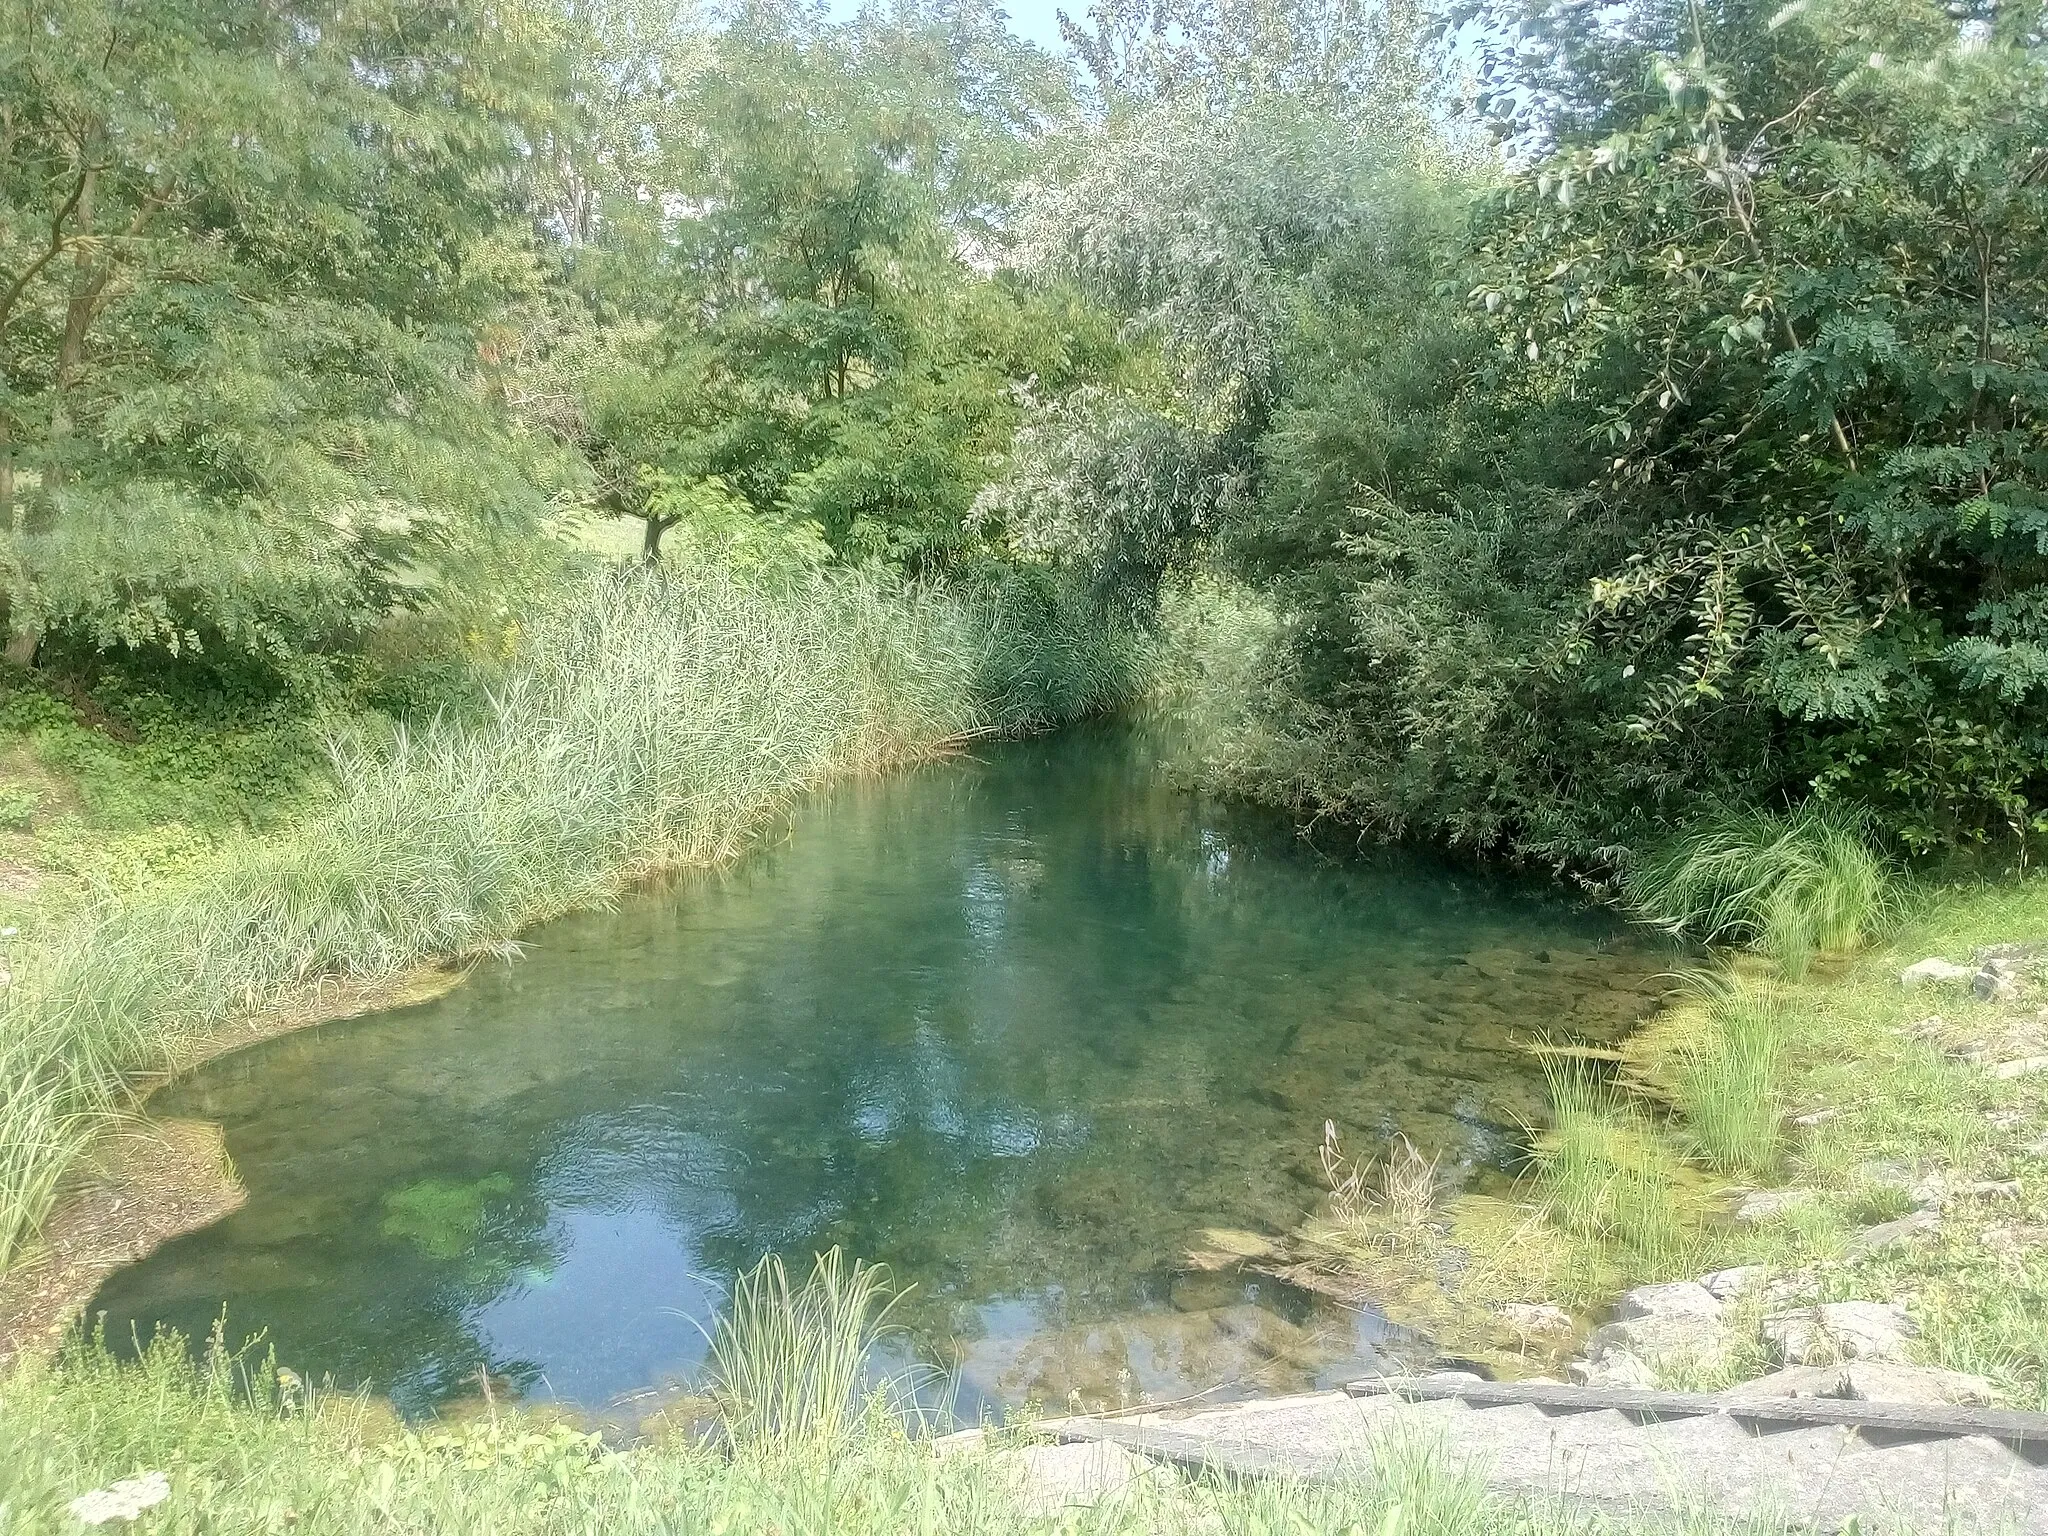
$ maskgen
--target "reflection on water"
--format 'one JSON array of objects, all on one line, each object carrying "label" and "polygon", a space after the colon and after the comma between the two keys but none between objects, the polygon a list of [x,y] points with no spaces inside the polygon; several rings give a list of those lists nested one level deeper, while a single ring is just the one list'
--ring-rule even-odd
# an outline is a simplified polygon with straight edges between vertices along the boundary
[{"label": "reflection on water", "polygon": [[912,1282],[910,1348],[961,1365],[961,1408],[1299,1387],[1359,1370],[1382,1344],[1373,1327],[1250,1276],[1185,1273],[1179,1258],[1204,1226],[1285,1230],[1313,1204],[1323,1119],[1361,1150],[1401,1129],[1475,1178],[1512,1163],[1518,1127],[1540,1111],[1539,1081],[1514,1041],[1549,1032],[1611,1037],[1644,1011],[1662,955],[1621,945],[1611,924],[1479,876],[1409,857],[1323,860],[1270,820],[1170,791],[1129,736],[1104,729],[988,749],[973,759],[831,794],[739,870],[537,930],[520,964],[488,967],[440,1001],[287,1037],[219,1061],[158,1098],[158,1113],[218,1119],[251,1198],[240,1212],[112,1278],[99,1297],[111,1339],[166,1322],[200,1336],[225,1306],[231,1337],[265,1329],[281,1360],[311,1378],[370,1384],[415,1413],[473,1392],[480,1369],[516,1391],[599,1405],[689,1376],[732,1273],[771,1250],[798,1260],[835,1242]]}]

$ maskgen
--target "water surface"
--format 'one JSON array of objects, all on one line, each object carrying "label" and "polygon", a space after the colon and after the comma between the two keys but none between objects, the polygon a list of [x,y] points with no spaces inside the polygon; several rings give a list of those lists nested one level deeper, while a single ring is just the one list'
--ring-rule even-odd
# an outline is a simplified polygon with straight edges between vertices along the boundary
[{"label": "water surface", "polygon": [[224,1309],[232,1339],[259,1331],[302,1376],[370,1387],[417,1414],[493,1388],[631,1414],[693,1376],[732,1274],[771,1250],[797,1260],[836,1243],[914,1283],[903,1349],[959,1369],[961,1409],[1295,1389],[1372,1367],[1386,1331],[1250,1274],[1192,1272],[1183,1257],[1210,1226],[1285,1232],[1315,1203],[1324,1120],[1361,1152],[1401,1130],[1466,1178],[1505,1174],[1541,1105],[1540,1081],[1517,1042],[1549,1034],[1611,1039],[1649,1007],[1665,956],[1547,893],[1408,855],[1329,858],[1271,818],[1174,791],[1131,733],[1105,728],[986,749],[967,759],[825,795],[739,868],[535,930],[519,963],[489,965],[440,1001],[286,1036],[213,1063],[152,1101],[154,1112],[222,1121],[247,1206],[110,1279],[96,1303],[114,1340],[167,1324],[201,1338]]}]

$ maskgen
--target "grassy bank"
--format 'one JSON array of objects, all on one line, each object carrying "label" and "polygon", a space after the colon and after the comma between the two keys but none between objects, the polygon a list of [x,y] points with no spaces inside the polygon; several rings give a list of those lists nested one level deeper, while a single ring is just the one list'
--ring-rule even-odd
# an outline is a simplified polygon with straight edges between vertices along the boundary
[{"label": "grassy bank", "polygon": [[0,1269],[27,1255],[68,1171],[140,1080],[173,1064],[230,1018],[293,1003],[326,986],[392,978],[423,962],[511,953],[520,929],[563,911],[607,901],[626,885],[669,868],[727,860],[805,791],[837,775],[876,770],[982,735],[1043,727],[1116,702],[1139,676],[1135,647],[1099,630],[1055,591],[1012,582],[970,594],[914,589],[855,576],[798,578],[768,587],[702,568],[678,575],[600,574],[523,620],[513,661],[472,706],[334,744],[330,792],[311,813],[270,834],[229,834],[175,877],[102,893],[13,960],[14,978],[0,999]]},{"label": "grassy bank", "polygon": [[[1157,1465],[1092,1506],[1068,1506],[1024,1486],[1018,1454],[1029,1433],[997,1434],[944,1455],[871,1398],[813,1399],[820,1413],[778,1417],[752,1396],[729,1419],[741,1432],[714,1442],[677,1436],[618,1451],[568,1425],[507,1410],[408,1430],[365,1399],[309,1392],[263,1362],[216,1349],[197,1362],[185,1348],[163,1342],[138,1363],[118,1364],[90,1347],[0,1374],[0,1533],[76,1531],[69,1504],[85,1493],[161,1473],[163,1496],[130,1530],[241,1533],[498,1533],[777,1532],[784,1536],[898,1536],[902,1533],[1060,1533],[1297,1536],[1327,1532],[1382,1536],[1514,1536],[1748,1529],[1709,1517],[1602,1521],[1567,1505],[1524,1505],[1487,1496],[1476,1469],[1447,1464],[1429,1443],[1389,1435],[1348,1476],[1323,1484],[1193,1477]],[[786,1350],[752,1357],[720,1387],[727,1397],[781,1374],[782,1390],[810,1398],[816,1382],[793,1382]],[[780,1315],[830,1355],[816,1312],[799,1305]],[[751,1346],[728,1329],[718,1338],[728,1367]]]}]

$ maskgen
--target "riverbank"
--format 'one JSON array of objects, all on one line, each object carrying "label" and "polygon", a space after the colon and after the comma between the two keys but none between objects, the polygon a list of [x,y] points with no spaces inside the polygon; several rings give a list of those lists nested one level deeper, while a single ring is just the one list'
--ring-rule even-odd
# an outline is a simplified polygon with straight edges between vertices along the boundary
[{"label": "riverbank", "polygon": [[[760,587],[708,569],[678,575],[601,574],[551,608],[526,616],[512,663],[476,707],[335,748],[331,792],[303,818],[270,833],[230,835],[186,871],[83,899],[12,956],[0,1013],[0,1267],[35,1261],[37,1235],[94,1146],[155,1081],[210,1054],[381,995],[425,965],[516,954],[518,931],[673,869],[724,863],[816,784],[937,754],[968,738],[1044,727],[1112,704],[1136,686],[1138,651],[1041,591],[942,593],[847,577]],[[14,1318],[18,1328],[39,1336],[48,1320]]]},{"label": "riverbank", "polygon": [[2037,1411],[2048,1408],[2048,963],[2029,946],[2048,933],[2048,879],[2038,876],[1917,891],[1881,941],[1790,978],[1757,957],[1737,956],[1724,972],[1676,979],[1672,1002],[1617,1051],[1555,1056],[1555,1111],[1519,1197],[1399,1203],[1370,1179],[1262,1262],[1327,1290],[1374,1302],[1508,1376],[1563,1374],[1594,1384],[1714,1390],[1787,1370],[1817,1373],[1849,1361],[1922,1371],[1916,1384],[1895,1373],[1892,1387]]}]

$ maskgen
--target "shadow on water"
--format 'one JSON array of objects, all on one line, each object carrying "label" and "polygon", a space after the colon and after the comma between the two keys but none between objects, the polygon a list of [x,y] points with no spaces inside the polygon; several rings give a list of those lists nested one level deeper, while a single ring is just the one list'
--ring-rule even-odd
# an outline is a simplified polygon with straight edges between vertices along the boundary
[{"label": "shadow on water", "polygon": [[1131,732],[1103,726],[1019,744],[821,797],[780,841],[726,872],[536,930],[519,964],[490,966],[437,1002],[291,1035],[213,1063],[153,1101],[157,1113],[219,1120],[250,1199],[239,1212],[112,1277],[96,1302],[113,1340],[168,1324],[200,1338],[225,1306],[232,1336],[262,1330],[299,1374],[387,1391],[405,1413],[425,1413],[474,1391],[479,1368],[526,1396],[650,1404],[696,1369],[731,1275],[773,1250],[797,1260],[836,1242],[918,1287],[897,1313],[919,1355],[959,1365],[959,1411],[1305,1387],[1372,1367],[1385,1327],[1242,1274],[1188,1272],[1181,1257],[1207,1226],[1285,1231],[1315,1203],[1323,1120],[1363,1150],[1400,1129],[1472,1178],[1499,1176],[1541,1108],[1540,1075],[1514,1042],[1541,1033],[1613,1038],[1649,1006],[1669,955],[1546,893],[1403,853],[1336,861],[1309,851],[1275,819],[1172,791]]}]

